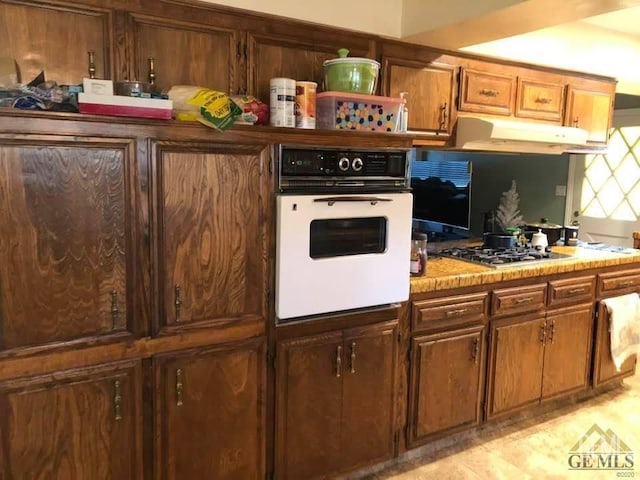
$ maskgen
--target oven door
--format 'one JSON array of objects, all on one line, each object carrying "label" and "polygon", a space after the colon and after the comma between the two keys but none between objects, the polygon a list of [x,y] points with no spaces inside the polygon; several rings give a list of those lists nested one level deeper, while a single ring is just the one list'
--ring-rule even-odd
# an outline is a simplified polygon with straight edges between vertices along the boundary
[{"label": "oven door", "polygon": [[276,316],[281,320],[318,314],[388,304],[407,300],[409,295],[409,269],[412,205],[412,193],[392,193],[369,195],[282,195],[277,198],[276,304]]}]

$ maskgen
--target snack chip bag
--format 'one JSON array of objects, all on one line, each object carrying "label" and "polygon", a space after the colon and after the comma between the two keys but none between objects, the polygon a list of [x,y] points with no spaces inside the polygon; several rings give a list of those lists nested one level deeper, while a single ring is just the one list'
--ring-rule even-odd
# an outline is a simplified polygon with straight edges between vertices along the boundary
[{"label": "snack chip bag", "polygon": [[190,86],[173,86],[168,93],[169,97],[174,103],[174,109],[176,118],[180,120],[196,120],[203,124],[214,128],[221,131],[228,129],[235,121],[237,117],[241,115],[242,111],[225,93],[200,87]]}]

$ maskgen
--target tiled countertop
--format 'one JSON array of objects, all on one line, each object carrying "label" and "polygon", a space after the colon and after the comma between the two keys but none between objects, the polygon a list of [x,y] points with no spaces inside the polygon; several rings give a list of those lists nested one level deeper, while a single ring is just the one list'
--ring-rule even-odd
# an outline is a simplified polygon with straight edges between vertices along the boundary
[{"label": "tiled countertop", "polygon": [[631,267],[640,268],[640,250],[632,253],[618,253],[575,247],[553,247],[554,252],[571,255],[571,258],[555,260],[544,263],[537,263],[532,265],[496,268],[445,257],[428,257],[426,273],[423,277],[411,277],[411,293],[423,293],[433,291],[445,290],[538,276],[578,271],[588,269],[627,264]]}]

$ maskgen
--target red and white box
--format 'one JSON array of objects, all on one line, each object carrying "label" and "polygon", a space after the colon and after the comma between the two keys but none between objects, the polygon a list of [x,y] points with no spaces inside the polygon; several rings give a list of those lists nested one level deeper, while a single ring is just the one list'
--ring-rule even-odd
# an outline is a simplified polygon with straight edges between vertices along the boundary
[{"label": "red and white box", "polygon": [[79,109],[80,113],[104,115],[134,117],[160,119],[171,119],[173,103],[171,100],[133,97],[114,95],[99,95],[87,93],[79,93],[78,98]]}]

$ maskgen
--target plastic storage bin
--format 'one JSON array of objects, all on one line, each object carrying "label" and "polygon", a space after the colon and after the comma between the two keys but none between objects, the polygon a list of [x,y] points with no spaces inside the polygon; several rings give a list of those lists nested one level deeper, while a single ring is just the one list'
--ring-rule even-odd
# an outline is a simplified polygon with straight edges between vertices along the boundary
[{"label": "plastic storage bin", "polygon": [[325,129],[338,129],[383,132],[396,132],[399,127],[398,120],[404,101],[400,98],[374,96],[330,91],[317,94],[317,127]]}]

